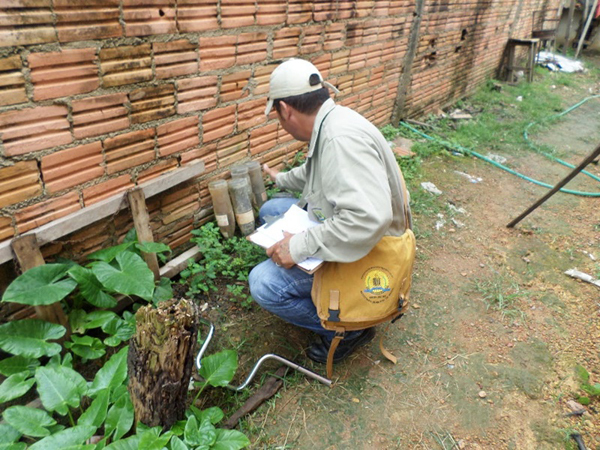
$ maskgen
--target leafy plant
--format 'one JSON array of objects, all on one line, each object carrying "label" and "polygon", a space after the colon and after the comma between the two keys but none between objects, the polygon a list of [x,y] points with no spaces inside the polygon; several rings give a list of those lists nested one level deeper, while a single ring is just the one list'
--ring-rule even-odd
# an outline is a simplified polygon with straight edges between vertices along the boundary
[{"label": "leafy plant", "polygon": [[591,384],[590,379],[590,375],[588,371],[581,365],[577,365],[575,368],[576,375],[579,380],[579,384],[580,388],[586,395],[580,395],[577,401],[583,405],[588,405],[591,401],[592,398],[596,398],[600,397],[600,383]]},{"label": "leafy plant", "polygon": [[514,318],[518,316],[522,316],[522,312],[517,307],[517,300],[528,295],[526,291],[521,290],[518,284],[511,280],[507,280],[504,276],[498,274],[490,280],[484,280],[478,279],[474,281],[475,289],[483,295],[483,299],[486,303],[488,308],[492,308],[500,312],[503,317],[507,317]]}]

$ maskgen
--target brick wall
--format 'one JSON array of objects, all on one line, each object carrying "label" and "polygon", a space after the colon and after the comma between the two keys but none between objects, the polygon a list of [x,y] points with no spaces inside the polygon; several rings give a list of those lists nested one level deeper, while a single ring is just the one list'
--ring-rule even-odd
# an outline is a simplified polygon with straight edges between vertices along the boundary
[{"label": "brick wall", "polygon": [[[203,160],[207,174],[148,201],[155,237],[175,247],[188,243],[192,228],[210,219],[212,212],[206,185],[211,178],[228,176],[229,166],[251,158],[279,166],[302,148],[273,121],[264,117],[269,75],[279,60],[291,57],[309,58],[341,92],[336,101],[357,110],[380,126],[388,124],[397,104],[402,106],[401,116],[424,115],[471,92],[497,69],[508,36],[525,37],[530,33],[533,10],[553,7],[557,0],[417,0],[288,1],[266,0],[8,0],[0,4],[0,241],[4,241],[192,161]],[[74,258],[118,240],[131,224],[126,211],[42,249],[46,257],[60,253]],[[421,4],[420,22],[415,18]]]}]

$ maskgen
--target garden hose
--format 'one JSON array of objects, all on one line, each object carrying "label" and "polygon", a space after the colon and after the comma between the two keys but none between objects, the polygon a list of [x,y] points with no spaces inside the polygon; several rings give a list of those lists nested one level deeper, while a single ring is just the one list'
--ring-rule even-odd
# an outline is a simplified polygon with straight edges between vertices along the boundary
[{"label": "garden hose", "polygon": [[[551,189],[553,185],[537,180],[522,174],[504,165],[482,155],[472,150],[457,144],[454,144],[426,134],[403,121],[400,121],[400,125],[408,129],[426,139],[437,143],[443,146],[459,153],[476,157],[520,178],[540,186]],[[586,192],[562,188],[561,187],[560,192],[579,196],[600,198],[600,193],[592,192]],[[561,113],[548,119],[561,116],[577,108],[587,101],[594,98],[600,98],[599,94],[585,99]],[[533,122],[528,124],[524,132],[528,144],[530,144],[526,133],[529,128],[538,122]],[[563,164],[573,168],[576,167],[556,158],[552,157]],[[586,172],[587,175],[599,181],[600,179],[594,175]],[[544,154],[549,157],[552,155]]]}]

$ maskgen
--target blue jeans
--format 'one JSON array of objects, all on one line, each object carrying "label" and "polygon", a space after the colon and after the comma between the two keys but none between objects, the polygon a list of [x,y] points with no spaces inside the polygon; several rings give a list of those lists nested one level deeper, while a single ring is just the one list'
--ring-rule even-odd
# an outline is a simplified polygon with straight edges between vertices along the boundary
[{"label": "blue jeans", "polygon": [[[321,324],[311,297],[311,291],[313,283],[313,275],[308,274],[295,266],[290,269],[286,269],[275,265],[271,259],[267,259],[252,269],[249,276],[249,284],[251,295],[258,304],[266,310],[276,315],[288,323],[316,332],[330,341],[336,333],[324,329]],[[265,203],[261,209],[259,215],[261,222],[264,215],[270,215],[274,216],[284,213],[291,205],[296,203],[298,199],[284,198],[276,198]],[[346,339],[351,339],[361,332],[346,332]]]}]

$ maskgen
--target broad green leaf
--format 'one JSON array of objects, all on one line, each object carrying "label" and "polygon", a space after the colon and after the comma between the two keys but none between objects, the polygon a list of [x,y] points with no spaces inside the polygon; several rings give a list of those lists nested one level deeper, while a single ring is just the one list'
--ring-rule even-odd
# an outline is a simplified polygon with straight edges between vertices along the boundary
[{"label": "broad green leaf", "polygon": [[206,420],[199,425],[195,416],[191,416],[188,420],[184,432],[184,442],[190,446],[210,446],[215,442],[216,436],[216,430],[209,420]]},{"label": "broad green leaf", "polygon": [[163,301],[167,301],[173,298],[173,293],[171,280],[165,277],[162,277],[159,282],[154,291],[152,302],[155,305]]},{"label": "broad green leaf", "polygon": [[[173,435],[172,433],[168,432],[162,435],[161,434],[161,428],[157,426],[158,430],[153,429],[147,431],[140,435],[139,448],[146,450],[162,450],[166,446]],[[138,435],[140,434],[138,430]]]},{"label": "broad green leaf", "polygon": [[77,426],[63,430],[45,438],[35,443],[29,447],[29,450],[93,450],[96,445],[84,445],[85,441],[91,437],[96,430],[95,426]]},{"label": "broad green leaf", "polygon": [[37,359],[31,358],[27,358],[20,356],[12,356],[0,361],[0,374],[1,374],[7,377],[14,374],[23,372],[28,370],[32,375],[34,372],[36,367],[40,365],[40,363]]},{"label": "broad green leaf", "polygon": [[95,337],[87,336],[83,336],[71,335],[71,342],[65,342],[65,347],[71,349],[72,352],[85,359],[90,360],[100,358],[105,354],[105,345],[101,340]]},{"label": "broad green leaf", "polygon": [[203,358],[201,368],[198,373],[205,379],[207,383],[214,387],[226,387],[232,379],[237,368],[237,353],[233,350],[225,350],[220,352]]},{"label": "broad green leaf", "polygon": [[204,421],[202,420],[208,419],[213,424],[217,424],[223,419],[224,415],[223,411],[218,407],[210,407],[200,412],[200,416],[198,417],[199,421]]},{"label": "broad green leaf", "polygon": [[136,243],[135,245],[137,249],[145,253],[164,253],[171,252],[171,248],[167,245],[162,243],[154,242],[145,242],[143,243]]},{"label": "broad green leaf", "polygon": [[116,267],[105,262],[99,262],[91,269],[106,289],[126,295],[134,295],[147,300],[151,300],[154,289],[154,275],[145,262],[140,256],[126,250],[115,257],[118,267]]},{"label": "broad green leaf", "polygon": [[86,329],[101,328],[105,331],[105,327],[109,325],[112,321],[120,319],[118,315],[111,311],[93,311],[88,314],[86,318]]},{"label": "broad green leaf", "polygon": [[127,233],[124,239],[123,238],[123,243],[137,243],[138,241],[137,236],[137,232],[135,228],[136,227],[132,227]]},{"label": "broad green leaf", "polygon": [[99,308],[112,308],[117,305],[117,301],[112,296],[105,292],[101,283],[90,269],[79,266],[74,266],[69,270],[69,274],[78,284],[81,295],[91,304]]},{"label": "broad green leaf", "polygon": [[92,260],[96,260],[105,262],[109,263],[115,259],[117,255],[125,251],[135,243],[133,242],[125,242],[121,244],[94,252],[88,255],[86,259]]},{"label": "broad green leaf", "polygon": [[130,430],[133,424],[134,416],[133,406],[129,395],[122,395],[112,407],[108,411],[105,426],[105,435],[110,436],[114,432],[113,440],[118,440]]},{"label": "broad green leaf", "polygon": [[577,402],[581,404],[582,405],[586,406],[590,404],[591,402],[590,398],[586,396],[580,396],[579,398],[578,396]]},{"label": "broad green leaf", "polygon": [[125,380],[127,376],[127,358],[128,346],[123,348],[117,353],[111,356],[109,360],[104,365],[97,373],[89,389],[88,395],[94,398],[96,393],[104,389],[109,388],[113,389],[121,385]]},{"label": "broad green leaf", "polygon": [[171,440],[169,445],[169,449],[172,450],[190,450],[188,446],[180,439],[178,437],[174,436]]},{"label": "broad green leaf", "polygon": [[600,394],[600,384],[598,383],[592,385],[585,383],[581,385],[581,389],[591,396],[599,396]]},{"label": "broad green leaf", "polygon": [[136,435],[135,435],[123,440],[119,440],[105,447],[105,450],[140,450],[139,442],[140,438]]},{"label": "broad green leaf", "polygon": [[52,356],[46,365],[46,367],[48,367],[55,366],[53,367],[62,366],[67,367],[72,369],[73,367],[72,363],[73,357],[71,353],[67,352],[68,353],[65,353],[63,358],[61,362],[61,358],[60,355],[61,354]]},{"label": "broad green leaf", "polygon": [[20,397],[29,391],[35,382],[28,371],[15,374],[8,377],[0,386],[0,404]]},{"label": "broad green leaf", "polygon": [[111,346],[115,346],[121,343],[121,342],[129,340],[135,333],[136,329],[135,323],[131,323],[128,321],[118,318],[110,322],[106,325],[103,329],[106,333],[112,335],[105,339],[104,342],[107,345]]},{"label": "broad green leaf", "polygon": [[185,420],[180,420],[175,423],[171,428],[170,431],[177,436],[182,436],[187,422],[187,419],[183,419]]},{"label": "broad green leaf", "polygon": [[249,439],[242,433],[236,430],[216,429],[216,440],[210,450],[238,450],[247,447],[250,443]]},{"label": "broad green leaf", "polygon": [[86,425],[98,428],[102,425],[106,418],[107,414],[110,392],[108,388],[97,393],[97,395],[85,412],[79,417],[77,424],[80,425]]},{"label": "broad green leaf", "polygon": [[53,425],[57,422],[45,411],[38,409],[22,406],[14,406],[6,409],[3,414],[4,420],[11,426],[21,433],[27,436],[38,437],[44,437],[50,435],[50,431],[46,428]]},{"label": "broad green leaf", "polygon": [[74,281],[69,279],[61,280],[65,275],[70,266],[64,264],[45,264],[28,270],[13,281],[6,290],[1,301],[32,305],[49,305],[58,302],[64,298],[75,289],[76,285]]},{"label": "broad green leaf", "polygon": [[578,364],[575,368],[575,370],[576,374],[583,383],[588,383],[589,381],[589,377],[590,377],[589,373],[583,366],[579,365]]},{"label": "broad green leaf", "polygon": [[78,333],[82,334],[85,333],[85,325],[87,314],[83,309],[74,309],[70,311],[68,318],[70,327],[72,333]]},{"label": "broad green leaf", "polygon": [[4,448],[3,446],[7,445],[18,441],[22,434],[17,430],[11,426],[7,424],[0,424],[0,449]]},{"label": "broad green leaf", "polygon": [[50,367],[41,367],[37,368],[35,377],[37,381],[37,389],[42,403],[46,410],[51,411],[55,411],[62,415],[67,414],[69,406],[75,408],[79,406],[82,395],[87,391],[87,384],[84,378],[77,372],[67,367],[61,366],[52,366]]},{"label": "broad green leaf", "polygon": [[129,396],[130,395],[126,384],[123,384],[119,385],[115,388],[111,390],[111,394],[110,398],[109,403],[116,403],[119,399],[121,396],[125,395]]},{"label": "broad green leaf", "polygon": [[9,353],[29,358],[38,358],[42,356],[52,356],[60,353],[62,347],[59,344],[46,342],[48,340],[61,338],[65,334],[66,330],[63,326],[35,319],[24,319],[26,320],[14,321],[0,325],[0,348]]}]

